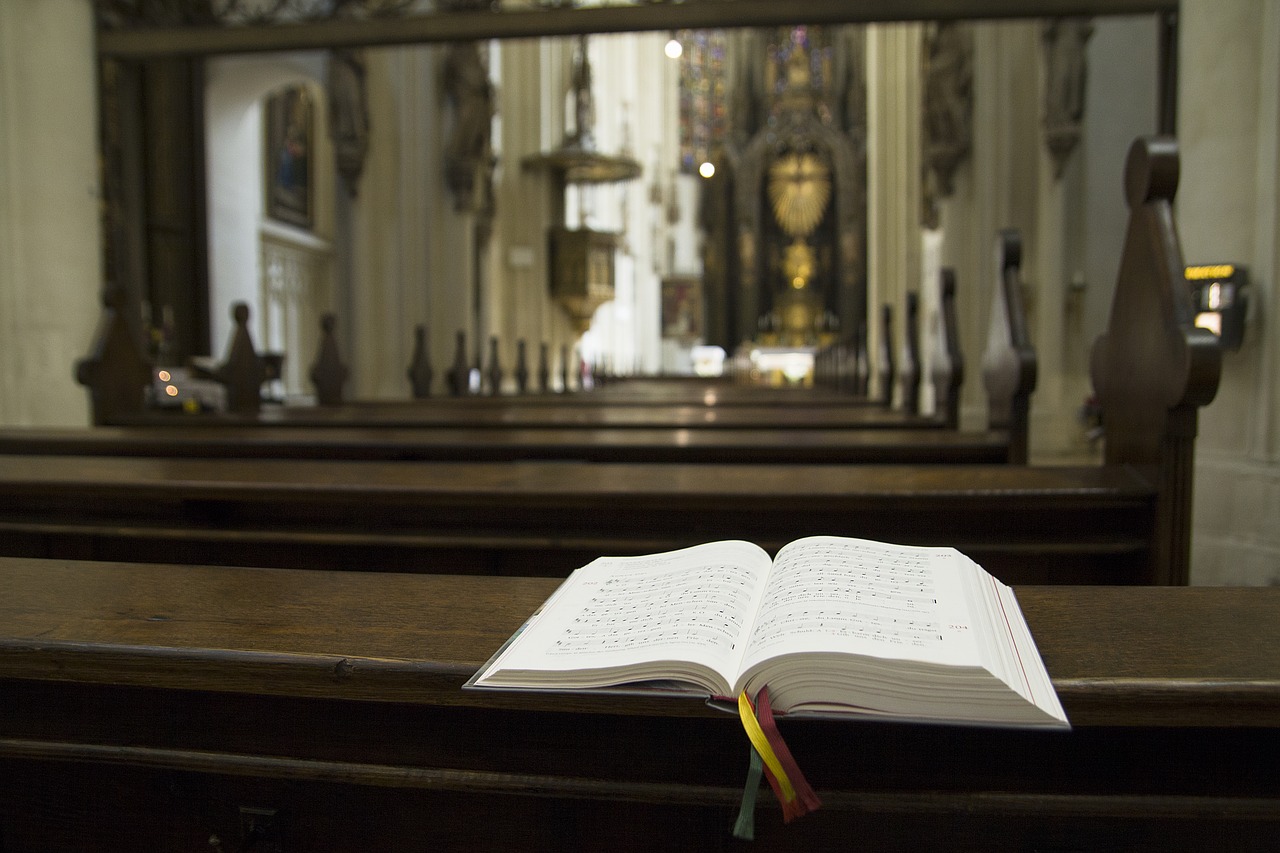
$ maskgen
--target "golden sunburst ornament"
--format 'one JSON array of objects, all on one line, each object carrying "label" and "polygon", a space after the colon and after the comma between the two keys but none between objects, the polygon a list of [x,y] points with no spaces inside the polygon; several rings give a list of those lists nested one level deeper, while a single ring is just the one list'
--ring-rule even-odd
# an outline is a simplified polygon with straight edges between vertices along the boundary
[{"label": "golden sunburst ornament", "polygon": [[812,233],[822,219],[831,195],[830,170],[818,157],[811,153],[790,153],[774,161],[769,170],[768,192],[777,223],[789,236],[804,237]]}]

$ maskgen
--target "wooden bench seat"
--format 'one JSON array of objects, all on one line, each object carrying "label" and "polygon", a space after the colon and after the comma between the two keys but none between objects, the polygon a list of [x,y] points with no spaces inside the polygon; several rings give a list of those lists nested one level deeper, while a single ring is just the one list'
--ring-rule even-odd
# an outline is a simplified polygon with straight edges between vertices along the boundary
[{"label": "wooden bench seat", "polygon": [[477,429],[454,427],[425,428],[350,426],[241,426],[235,429],[206,425],[201,421],[164,427],[0,428],[0,454],[87,455],[234,458],[500,461],[504,460],[567,459],[604,462],[907,463],[999,463],[1007,460],[1009,446],[1006,432],[984,431],[804,428],[800,429],[542,428]]},{"label": "wooden bench seat", "polygon": [[[880,401],[823,387],[803,386],[780,387],[748,384],[725,378],[716,377],[636,375],[616,378],[603,385],[587,391],[490,395],[442,396],[428,398],[431,404],[467,408],[500,407],[515,404],[526,406],[644,406],[656,404],[670,404],[718,407],[801,404],[812,406],[881,406]],[[356,400],[347,403],[361,405],[363,401]]]},{"label": "wooden bench seat", "polygon": [[[498,404],[476,404],[469,399],[461,404],[454,400],[367,402],[333,406],[265,407],[257,415],[215,414],[200,417],[201,423],[228,425],[349,426],[393,428],[447,426],[475,429],[504,428],[607,428],[734,429],[784,428],[797,429],[936,429],[945,426],[941,419],[868,406],[809,406],[799,402],[787,405],[740,405],[723,407],[688,404],[613,405],[609,404],[556,406],[532,405],[501,399]],[[116,424],[162,425],[192,421],[179,413],[145,412],[134,417],[117,419]]]},{"label": "wooden bench seat", "polygon": [[[52,851],[235,850],[248,819],[271,819],[280,850],[379,851],[437,848],[477,850],[742,850],[729,836],[746,776],[747,742],[737,719],[690,699],[464,692],[462,684],[556,587],[553,579],[330,573],[0,558],[0,774],[0,832],[7,849]],[[1074,729],[1067,733],[837,721],[781,721],[782,732],[824,806],[787,826],[766,790],[757,808],[756,844],[770,850],[887,850],[1077,849],[1270,851],[1280,830],[1280,783],[1273,762],[1280,741],[1280,589],[1019,587],[1016,594]]]},{"label": "wooden bench seat", "polygon": [[811,534],[849,535],[907,543],[955,545],[1006,580],[1069,583],[1161,583],[1155,520],[1157,493],[1150,473],[1129,466],[885,465],[626,464],[549,461],[476,463],[444,462],[13,456],[0,458],[0,553],[291,567],[420,571],[446,560],[456,570],[564,574],[600,554],[647,553],[718,539],[749,539],[773,550],[793,538]]}]

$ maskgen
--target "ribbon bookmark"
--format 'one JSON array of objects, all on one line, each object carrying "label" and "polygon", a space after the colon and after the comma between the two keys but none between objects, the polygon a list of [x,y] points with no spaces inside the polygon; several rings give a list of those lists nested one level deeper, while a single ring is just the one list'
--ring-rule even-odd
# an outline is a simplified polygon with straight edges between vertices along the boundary
[{"label": "ribbon bookmark", "polygon": [[[783,809],[784,823],[820,808],[821,801],[807,782],[777,729],[769,702],[767,687],[760,691],[755,705],[743,690],[738,699],[739,716],[749,740],[763,763],[766,776]],[[761,715],[757,718],[757,704]]]},{"label": "ribbon bookmark", "polygon": [[750,841],[754,840],[754,813],[758,791],[763,774],[763,762],[753,746],[749,751],[749,770],[738,815],[733,830],[733,837],[742,840]]}]

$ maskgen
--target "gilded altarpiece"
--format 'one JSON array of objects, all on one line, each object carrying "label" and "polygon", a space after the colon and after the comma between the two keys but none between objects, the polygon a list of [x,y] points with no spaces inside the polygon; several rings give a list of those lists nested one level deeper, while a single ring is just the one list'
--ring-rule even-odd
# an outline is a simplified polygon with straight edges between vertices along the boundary
[{"label": "gilded altarpiece", "polygon": [[808,347],[863,335],[866,326],[865,271],[865,91],[860,28],[797,27],[735,35],[729,64],[729,125],[715,157],[717,175],[704,186],[703,226],[707,233],[705,261],[709,338],[730,350],[746,342],[791,347]]}]

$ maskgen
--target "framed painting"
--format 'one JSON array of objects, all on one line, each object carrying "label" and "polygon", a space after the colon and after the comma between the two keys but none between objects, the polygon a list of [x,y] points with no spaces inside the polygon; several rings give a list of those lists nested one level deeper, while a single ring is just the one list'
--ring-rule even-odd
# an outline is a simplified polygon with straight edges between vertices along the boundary
[{"label": "framed painting", "polygon": [[676,340],[689,345],[702,335],[702,279],[697,276],[672,275],[663,278],[661,284],[662,308],[662,338]]},{"label": "framed painting", "polygon": [[266,135],[264,173],[266,180],[266,200],[267,214],[270,218],[310,230],[314,221],[310,160],[314,139],[314,108],[307,90],[301,86],[293,86],[268,96],[266,104]]}]

